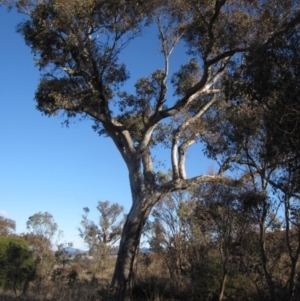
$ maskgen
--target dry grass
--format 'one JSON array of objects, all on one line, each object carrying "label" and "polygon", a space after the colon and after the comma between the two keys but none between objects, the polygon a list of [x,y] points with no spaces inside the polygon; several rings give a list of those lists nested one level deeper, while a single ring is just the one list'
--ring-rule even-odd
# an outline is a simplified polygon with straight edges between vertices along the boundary
[{"label": "dry grass", "polygon": [[[111,258],[106,264],[104,268],[88,261],[75,263],[67,265],[64,270],[53,272],[52,279],[36,279],[29,287],[26,295],[19,296],[18,300],[23,301],[106,301],[110,300],[109,287],[114,268],[115,259]],[[191,280],[191,277],[184,277],[170,278],[168,270],[164,263],[163,258],[156,254],[140,254],[137,261],[133,287],[131,291],[132,301],[188,301],[213,300],[215,296],[203,296],[203,286],[199,283],[199,279]],[[16,300],[15,296],[10,292],[6,292],[0,291],[0,301],[9,301]],[[231,298],[230,300],[247,300],[242,298]]]},{"label": "dry grass", "polygon": [[[70,264],[65,267],[56,266],[53,271],[51,279],[43,279],[38,277],[29,287],[25,295],[19,296],[18,300],[25,301],[106,301],[110,299],[109,288],[114,269],[115,258],[111,258],[105,262],[105,267],[101,266],[94,262],[84,261]],[[135,301],[149,301],[176,300],[169,297],[170,287],[168,273],[163,267],[161,259],[156,257],[142,254],[137,261],[137,267],[135,275],[135,283],[132,292],[132,299]],[[17,300],[12,292],[8,292],[0,291],[0,301],[8,301]]]},{"label": "dry grass", "polygon": [[[18,300],[25,301],[106,301],[110,299],[109,288],[110,283],[114,269],[115,259],[111,258],[106,264],[104,268],[100,266],[95,267],[96,263],[86,262],[75,263],[68,265],[63,269],[57,266],[50,279],[36,279],[29,287],[26,294],[19,297]],[[186,289],[184,283],[175,282],[174,279],[170,279],[168,271],[165,266],[162,258],[155,254],[148,255],[142,254],[138,258],[136,266],[134,285],[131,291],[131,296],[133,301],[192,301]],[[0,301],[9,301],[16,300],[15,296],[10,292],[2,292],[0,294]]]},{"label": "dry grass", "polygon": [[24,301],[104,301],[109,299],[109,287],[115,263],[115,259],[106,260],[106,266],[97,266],[97,264],[93,262],[85,261],[69,264],[64,267],[56,265],[52,272],[52,275],[46,279],[43,277],[36,277],[35,281],[31,283],[25,294],[20,294],[17,299],[13,292],[5,291],[0,291],[0,301],[10,301],[18,299]]}]

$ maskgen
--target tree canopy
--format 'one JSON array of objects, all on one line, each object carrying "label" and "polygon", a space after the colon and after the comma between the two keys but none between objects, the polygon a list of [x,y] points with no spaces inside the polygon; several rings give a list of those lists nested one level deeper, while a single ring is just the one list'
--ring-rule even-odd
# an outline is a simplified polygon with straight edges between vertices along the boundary
[{"label": "tree canopy", "polygon": [[17,298],[18,289],[25,292],[28,285],[29,281],[33,280],[35,273],[35,265],[33,261],[32,253],[29,249],[28,245],[23,239],[15,237],[0,237],[0,262],[1,266],[0,277],[0,287],[6,289],[13,289]]},{"label": "tree canopy", "polygon": [[0,216],[0,236],[7,236],[11,234],[15,231],[16,225],[15,221],[12,220],[4,217],[2,216]]}]

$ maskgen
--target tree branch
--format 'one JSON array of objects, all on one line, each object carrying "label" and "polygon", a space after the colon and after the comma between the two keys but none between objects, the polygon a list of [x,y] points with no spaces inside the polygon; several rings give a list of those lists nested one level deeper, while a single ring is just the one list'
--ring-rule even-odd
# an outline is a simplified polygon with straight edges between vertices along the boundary
[{"label": "tree branch", "polygon": [[[199,110],[193,117],[190,117],[178,127],[176,131],[173,136],[172,143],[172,157],[171,155],[173,174],[173,179],[175,179],[181,176],[185,175],[184,169],[182,165],[183,163],[184,165],[184,157],[179,157],[181,164],[180,170],[179,168],[177,160],[178,142],[181,135],[184,130],[190,125],[202,116],[213,104],[216,100],[216,97],[212,97],[214,98],[210,101],[200,109]],[[180,149],[185,153],[186,149],[189,145],[187,144],[185,146],[181,146],[185,148]],[[180,171],[181,168],[181,173]]]},{"label": "tree branch", "polygon": [[208,25],[208,31],[209,39],[210,41],[209,46],[204,53],[203,57],[205,61],[211,51],[213,45],[214,35],[212,29],[215,22],[219,15],[220,11],[222,7],[226,2],[226,0],[216,0],[215,7],[215,11]]},{"label": "tree branch", "polygon": [[[181,144],[178,150],[179,154],[179,175],[181,179],[186,179],[187,177],[185,169],[185,164],[186,152],[188,148],[189,147],[196,142],[196,141],[195,137],[189,139],[188,140]],[[195,135],[198,136],[199,134]]]},{"label": "tree branch", "polygon": [[195,186],[202,183],[210,182],[214,182],[223,183],[227,185],[237,186],[238,185],[243,181],[244,177],[238,180],[233,179],[228,177],[224,177],[221,175],[202,175],[188,179],[176,179],[163,184],[162,184],[157,188],[160,193],[165,194],[176,191],[183,190],[184,190],[190,187]]}]

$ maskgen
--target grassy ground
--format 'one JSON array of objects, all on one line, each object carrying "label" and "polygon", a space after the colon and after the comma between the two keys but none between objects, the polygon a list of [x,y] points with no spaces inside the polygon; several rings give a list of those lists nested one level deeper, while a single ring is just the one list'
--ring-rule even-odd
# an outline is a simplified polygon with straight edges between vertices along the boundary
[{"label": "grassy ground", "polygon": [[[25,294],[18,293],[17,299],[13,292],[9,291],[0,291],[0,301],[11,301],[16,299],[26,301],[106,301],[110,299],[109,287],[114,269],[115,259],[111,258],[105,261],[105,266],[94,262],[85,261],[68,264],[64,267],[60,266],[56,266],[49,278],[42,278],[36,277],[35,281],[31,283]],[[147,256],[141,255],[137,262],[138,269],[135,274],[135,284],[132,290],[133,300],[149,301],[176,300],[168,297],[170,289],[169,281],[166,271],[162,270],[160,261],[151,259]]]},{"label": "grassy ground", "polygon": [[[20,295],[17,300],[26,301],[107,301],[111,299],[110,294],[109,287],[114,268],[115,258],[111,258],[105,261],[105,265],[94,262],[85,261],[69,264],[63,267],[57,265],[50,278],[37,278],[29,287],[25,295]],[[190,277],[175,278],[171,278],[163,260],[155,255],[145,255],[141,254],[137,261],[137,266],[134,279],[134,285],[131,292],[133,301],[185,301],[214,300],[216,296],[214,293],[204,296],[202,287],[197,279],[192,283]],[[0,291],[0,301],[11,301],[16,299],[15,295],[11,292]],[[226,299],[234,301],[249,300],[246,296]],[[210,283],[211,288],[213,283]]]}]

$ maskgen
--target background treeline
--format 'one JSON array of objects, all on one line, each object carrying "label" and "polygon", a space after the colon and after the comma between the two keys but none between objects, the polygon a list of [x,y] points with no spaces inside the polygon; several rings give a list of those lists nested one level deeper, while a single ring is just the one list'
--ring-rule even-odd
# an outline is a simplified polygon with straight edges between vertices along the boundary
[{"label": "background treeline", "polygon": [[[274,187],[256,176],[249,176],[243,182],[213,183],[206,183],[184,192],[175,192],[168,195],[155,206],[144,230],[144,236],[139,255],[135,265],[135,274],[132,286],[132,300],[290,300],[296,300],[300,293],[300,272],[298,260],[300,249],[300,214],[298,201],[294,196]],[[100,216],[97,223],[88,218],[89,208],[84,208],[79,228],[79,234],[89,247],[89,254],[72,254],[65,252],[71,244],[58,244],[60,233],[51,213],[36,213],[27,220],[28,233],[18,236],[14,234],[15,222],[0,216],[0,260],[2,268],[0,274],[0,283],[4,299],[13,296],[33,300],[109,300],[109,286],[116,258],[116,243],[120,237],[124,220],[121,216],[123,208],[117,204],[99,201],[97,207]],[[159,181],[167,181],[168,175],[159,174]]]}]

